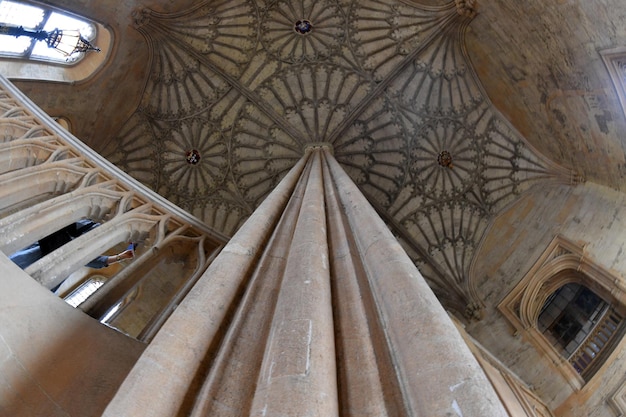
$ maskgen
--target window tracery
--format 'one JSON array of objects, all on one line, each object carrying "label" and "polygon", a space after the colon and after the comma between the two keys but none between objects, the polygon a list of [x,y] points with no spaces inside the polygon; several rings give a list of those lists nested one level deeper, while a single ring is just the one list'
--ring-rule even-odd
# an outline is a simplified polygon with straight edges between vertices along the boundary
[{"label": "window tracery", "polygon": [[[112,44],[112,34],[105,26],[99,23],[44,4],[28,0],[0,0],[0,72],[10,79],[55,81],[60,82],[74,82],[86,80],[97,72],[101,68],[108,58],[107,52]],[[17,37],[1,33],[4,25],[11,26],[21,26],[25,29],[35,31],[40,30],[51,31],[56,28],[66,30],[79,30],[83,37],[99,45],[104,52],[100,53],[77,53],[68,57],[47,46],[46,42],[38,41],[26,36]]]},{"label": "window tracery", "polygon": [[516,329],[516,333],[522,333],[540,352],[548,357],[574,389],[579,389],[596,375],[608,360],[616,344],[620,341],[626,330],[625,315],[625,292],[615,285],[616,279],[585,256],[582,248],[558,235],[519,284],[503,299],[498,308]]}]

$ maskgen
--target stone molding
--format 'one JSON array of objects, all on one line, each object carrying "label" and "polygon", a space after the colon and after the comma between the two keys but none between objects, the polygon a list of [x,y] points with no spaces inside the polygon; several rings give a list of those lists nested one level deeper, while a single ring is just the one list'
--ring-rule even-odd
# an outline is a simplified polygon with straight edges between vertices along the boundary
[{"label": "stone molding", "polygon": [[[476,11],[476,1],[456,0],[433,7],[405,1],[388,0],[303,2],[301,11],[286,1],[267,3],[251,0],[225,2],[199,2],[190,9],[171,14],[140,8],[134,14],[136,29],[145,37],[150,49],[150,69],[140,105],[102,152],[108,159],[151,188],[205,221],[208,225],[226,235],[232,235],[294,165],[309,144],[328,143],[338,161],[391,228],[447,309],[467,320],[480,320],[483,306],[471,278],[471,262],[492,219],[530,187],[551,182],[572,183],[573,173],[540,156],[491,104],[478,81],[464,47],[464,34]],[[302,19],[301,13],[311,17],[311,26],[304,33],[296,31],[294,24]],[[196,149],[200,162],[190,166],[184,155]]]},{"label": "stone molding", "polygon": [[487,376],[491,381],[511,416],[518,416],[521,410],[524,416],[533,417],[555,417],[552,412],[542,399],[538,397],[531,387],[523,381],[516,375],[504,364],[494,356],[469,334],[465,330],[462,324],[457,320],[453,320],[462,336],[483,368]]},{"label": "stone molding", "polygon": [[624,379],[618,387],[609,398],[608,402],[613,409],[616,413],[616,417],[622,417],[626,416],[626,379]]},{"label": "stone molding", "polygon": [[599,51],[601,57],[606,66],[623,111],[626,118],[626,47],[618,47]]},{"label": "stone molding", "polygon": [[552,293],[565,284],[572,282],[579,283],[586,286],[623,312],[626,292],[619,280],[587,256],[583,245],[571,241],[558,234],[527,273],[514,288],[498,305],[498,309],[515,329],[515,334],[520,334],[537,348],[540,354],[545,355],[574,390],[580,390],[586,383],[565,358],[560,355],[537,329],[537,321],[541,308]]},{"label": "stone molding", "polygon": [[[44,113],[4,78],[0,76],[0,180],[3,185],[0,190],[0,249],[7,257],[75,221],[86,219],[101,223],[99,227],[69,242],[26,267],[24,272],[48,289],[55,288],[91,260],[100,255],[120,252],[128,246],[128,242],[141,242],[141,247],[132,263],[113,274],[97,292],[78,307],[99,320],[107,310],[134,289],[141,289],[150,278],[153,266],[172,257],[184,258],[189,271],[181,275],[186,281],[171,287],[173,292],[169,300],[165,300],[137,337],[143,341],[149,340],[208,266],[227,238],[211,230],[200,221],[134,180],[83,144]],[[179,254],[179,248],[186,248],[187,254]]]}]

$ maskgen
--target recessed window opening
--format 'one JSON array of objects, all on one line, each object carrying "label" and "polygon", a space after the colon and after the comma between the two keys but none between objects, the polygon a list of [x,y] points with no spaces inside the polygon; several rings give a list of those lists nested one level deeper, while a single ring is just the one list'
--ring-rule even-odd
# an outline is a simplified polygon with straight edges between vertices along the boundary
[{"label": "recessed window opening", "polygon": [[89,278],[79,286],[66,297],[64,299],[67,303],[74,307],[77,307],[85,301],[92,295],[105,283],[105,279],[98,277],[93,276]]},{"label": "recessed window opening", "polygon": [[558,371],[574,390],[581,390],[587,382],[602,375],[616,359],[616,346],[621,343],[626,332],[626,292],[615,284],[619,278],[595,263],[581,245],[557,235],[514,289],[503,299],[498,308],[516,329],[530,341],[551,367]]},{"label": "recessed window opening", "polygon": [[[68,15],[38,4],[5,0],[0,0],[0,25],[6,25],[21,26],[25,29],[37,31],[38,30],[52,31],[53,29],[72,30],[78,30],[85,39],[92,42],[96,37],[96,26],[91,22]],[[49,48],[45,41],[38,41],[26,36],[15,37],[10,35],[2,34],[0,38],[0,56],[42,61],[61,64],[74,64],[82,59],[85,53],[75,53],[68,57],[53,48]]]},{"label": "recessed window opening", "polygon": [[604,300],[588,288],[577,283],[569,283],[561,287],[549,296],[542,308],[538,320],[538,329],[543,335],[561,355],[569,361],[576,371],[584,377],[589,371],[596,360],[610,343],[623,321],[621,316]]},{"label": "recessed window opening", "polygon": [[620,47],[599,51],[602,58],[608,70],[609,75],[617,93],[624,114],[626,115],[626,47],[622,46]]}]

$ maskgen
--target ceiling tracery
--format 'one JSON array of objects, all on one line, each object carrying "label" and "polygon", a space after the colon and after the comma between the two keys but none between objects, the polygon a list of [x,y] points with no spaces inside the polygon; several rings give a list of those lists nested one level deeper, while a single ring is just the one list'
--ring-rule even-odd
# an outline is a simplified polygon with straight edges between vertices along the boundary
[{"label": "ceiling tracery", "polygon": [[[491,218],[535,183],[551,180],[570,181],[570,174],[534,152],[497,112],[482,91],[464,51],[463,33],[475,13],[474,2],[457,0],[439,8],[392,0],[254,1],[208,1],[187,12],[164,15],[145,9],[136,14],[137,29],[147,38],[152,53],[151,70],[141,105],[118,133],[117,148],[104,155],[129,173],[224,234],[232,234],[301,156],[308,143],[330,143],[337,159],[389,224],[445,306],[469,317],[481,306],[469,279],[470,263]],[[198,152],[196,164],[187,162],[191,150]]]}]

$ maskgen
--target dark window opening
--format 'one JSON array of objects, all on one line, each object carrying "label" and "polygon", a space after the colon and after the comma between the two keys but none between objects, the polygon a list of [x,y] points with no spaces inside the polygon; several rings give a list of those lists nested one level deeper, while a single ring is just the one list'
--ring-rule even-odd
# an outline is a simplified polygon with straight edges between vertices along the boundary
[{"label": "dark window opening", "polygon": [[538,321],[538,327],[544,336],[561,355],[569,361],[579,374],[587,381],[606,358],[607,354],[611,351],[615,341],[620,339],[617,335],[623,333],[622,329],[623,317],[607,302],[588,288],[582,285],[574,283],[570,283],[561,287],[548,297],[541,310]]}]

